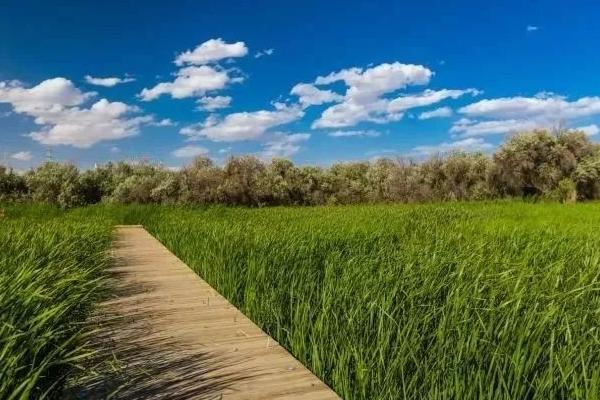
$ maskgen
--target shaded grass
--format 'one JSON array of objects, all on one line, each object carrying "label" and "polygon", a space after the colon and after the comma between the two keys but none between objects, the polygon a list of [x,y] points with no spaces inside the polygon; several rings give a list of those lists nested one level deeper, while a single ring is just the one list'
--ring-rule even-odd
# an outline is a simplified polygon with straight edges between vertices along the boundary
[{"label": "shaded grass", "polygon": [[77,366],[86,355],[84,344],[85,331],[82,324],[94,303],[102,294],[102,272],[108,261],[107,249],[110,243],[111,225],[109,221],[93,220],[81,220],[52,207],[23,205],[4,207],[4,215],[0,221],[0,399],[21,399],[55,397],[60,391],[67,373],[72,367]]}]

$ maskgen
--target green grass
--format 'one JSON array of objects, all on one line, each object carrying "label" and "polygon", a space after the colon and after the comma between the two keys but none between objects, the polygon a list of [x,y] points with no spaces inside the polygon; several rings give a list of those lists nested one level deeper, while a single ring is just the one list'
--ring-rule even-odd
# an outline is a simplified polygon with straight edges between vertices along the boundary
[{"label": "green grass", "polygon": [[0,372],[0,399],[24,381],[39,393],[70,365],[77,365],[79,323],[96,299],[111,223],[142,223],[170,249],[346,399],[600,399],[600,219],[600,204],[561,205],[502,202],[491,203],[249,209],[216,207],[200,208],[137,206],[92,207],[64,213],[53,209],[10,208],[0,226],[0,304],[3,319],[0,334]]},{"label": "green grass", "polygon": [[458,204],[303,208],[239,209],[146,209],[143,222],[160,240],[346,399],[592,399],[600,397],[600,238],[600,204],[570,205],[501,202],[488,204]]},{"label": "green grass", "polygon": [[58,396],[67,372],[82,361],[86,354],[83,347],[85,331],[82,324],[94,303],[102,293],[102,272],[108,261],[106,250],[110,243],[111,224],[97,219],[82,219],[73,214],[66,214],[50,206],[6,206],[0,219],[0,399],[25,399]]}]

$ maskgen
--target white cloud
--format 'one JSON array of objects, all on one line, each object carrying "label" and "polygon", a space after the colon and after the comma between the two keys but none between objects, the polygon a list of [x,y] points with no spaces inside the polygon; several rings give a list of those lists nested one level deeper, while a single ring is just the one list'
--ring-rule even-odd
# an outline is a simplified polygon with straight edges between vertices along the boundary
[{"label": "white cloud", "polygon": [[385,94],[393,92],[411,85],[420,85],[428,83],[433,73],[425,67],[418,65],[395,63],[390,64],[385,63],[364,70],[360,68],[345,69],[325,76],[318,77],[314,82],[318,85],[326,85],[343,80],[347,87],[343,102],[327,108],[317,120],[312,124],[312,128],[337,128],[353,126],[363,121],[382,123],[392,120],[397,120],[403,117],[401,113],[389,114],[387,108],[389,101],[380,97]]},{"label": "white cloud", "polygon": [[528,32],[531,32],[539,30],[539,26],[529,25],[525,27]]},{"label": "white cloud", "polygon": [[32,159],[33,157],[32,153],[29,151],[21,151],[10,155],[10,157],[16,160],[23,161],[28,161]]},{"label": "white cloud", "polygon": [[410,85],[417,85],[428,84],[433,73],[427,68],[420,65],[395,63],[384,63],[364,70],[360,68],[355,68],[345,69],[328,75],[324,77],[318,77],[315,82],[318,85],[326,85],[339,81],[343,81],[348,87],[346,94],[346,99],[363,100],[372,100],[383,94],[392,92],[406,87]]},{"label": "white cloud", "polygon": [[177,125],[175,122],[168,118],[164,118],[166,119],[158,120],[160,121],[151,122],[147,125],[161,127],[166,127],[175,126]]},{"label": "white cloud", "polygon": [[79,105],[95,95],[95,92],[84,93],[74,86],[72,81],[60,77],[46,80],[31,88],[25,88],[22,83],[16,81],[0,82],[0,102],[5,103],[10,103],[13,107],[15,112],[20,113],[34,113],[38,110],[46,110],[50,108],[66,107]]},{"label": "white cloud", "polygon": [[574,131],[580,131],[584,133],[588,136],[593,136],[599,133],[600,132],[600,128],[595,124],[591,124],[591,125],[577,127],[572,129]]},{"label": "white cloud", "polygon": [[301,144],[309,139],[311,135],[306,133],[299,133],[287,135],[282,133],[278,133],[269,141],[265,143],[263,150],[260,155],[262,159],[270,159],[278,157],[289,157],[298,152],[301,148]]},{"label": "white cloud", "polygon": [[374,130],[337,130],[328,133],[328,136],[336,138],[351,137],[378,137],[382,134],[378,131]]},{"label": "white cloud", "polygon": [[180,130],[181,134],[188,136],[193,139],[206,138],[215,141],[220,141],[229,142],[254,139],[261,137],[268,129],[289,123],[302,117],[305,113],[297,106],[287,106],[276,103],[276,109],[272,111],[263,110],[252,112],[240,112],[227,115],[224,119],[220,120],[216,117],[211,115],[202,123],[189,126]]},{"label": "white cloud", "polygon": [[412,155],[421,156],[429,156],[437,154],[444,154],[456,151],[476,152],[483,151],[487,151],[493,148],[494,146],[480,138],[468,138],[452,142],[444,142],[437,145],[429,146],[420,146],[414,147],[411,153]]},{"label": "white cloud", "polygon": [[199,103],[198,109],[200,110],[212,112],[221,109],[229,107],[232,100],[231,96],[215,96],[211,97],[209,96],[205,96],[197,100],[198,105]]},{"label": "white cloud", "polygon": [[188,145],[180,148],[172,152],[173,155],[178,158],[192,158],[201,155],[209,154],[209,150],[203,147],[199,146]]},{"label": "white cloud", "polygon": [[431,111],[423,112],[419,115],[418,119],[423,120],[425,120],[435,118],[442,118],[449,117],[453,115],[452,109],[451,108],[446,106],[447,107],[442,107],[435,109]]},{"label": "white cloud", "polygon": [[269,48],[255,53],[254,58],[259,58],[265,56],[269,56],[273,54],[275,50],[273,48]]},{"label": "white cloud", "polygon": [[459,109],[459,113],[470,117],[467,121],[456,121],[450,132],[463,134],[465,136],[475,136],[489,134],[500,134],[542,128],[549,128],[561,123],[592,116],[600,115],[600,97],[583,97],[574,101],[568,101],[565,97],[546,92],[532,97],[513,97],[482,100]]},{"label": "white cloud", "polygon": [[465,137],[499,134],[513,133],[545,127],[540,123],[535,121],[519,120],[514,119],[485,121],[479,122],[466,119],[462,119],[454,123],[454,124],[450,130],[451,133],[460,134]]},{"label": "white cloud", "polygon": [[195,65],[202,65],[217,62],[223,59],[247,56],[248,50],[244,42],[227,43],[220,38],[215,39],[211,39],[199,45],[193,50],[186,51],[175,58],[175,63],[178,67],[186,64]]},{"label": "white cloud", "polygon": [[153,121],[152,116],[131,116],[140,111],[137,107],[118,102],[110,102],[103,98],[87,108],[80,106],[88,99],[94,96],[94,92],[84,93],[75,87],[72,82],[64,78],[54,78],[42,82],[31,88],[26,88],[19,82],[0,82],[0,103],[7,103],[11,104],[15,112],[32,117],[35,123],[41,127],[38,131],[33,132],[28,135],[38,142],[49,145],[71,145],[75,147],[85,148],[101,141],[119,139],[137,134],[140,126]]},{"label": "white cloud", "polygon": [[341,128],[354,126],[363,121],[368,121],[378,123],[384,123],[393,120],[397,120],[401,118],[403,114],[397,114],[393,116],[385,116],[386,101],[381,99],[377,99],[368,103],[358,103],[352,100],[347,100],[339,104],[329,107],[322,113],[320,118],[313,122],[312,129],[321,128]]},{"label": "white cloud", "polygon": [[103,78],[93,77],[87,74],[84,78],[87,83],[94,85],[107,87],[111,87],[115,86],[119,84],[135,81],[135,79],[130,77],[121,78],[115,77],[111,77]]},{"label": "white cloud", "polygon": [[320,105],[326,103],[342,101],[345,97],[330,90],[323,90],[316,87],[313,84],[301,83],[293,87],[290,93],[299,97],[299,101],[302,105],[304,107],[315,105]]},{"label": "white cloud", "polygon": [[228,84],[243,82],[244,78],[236,68],[224,69],[216,63],[221,60],[244,56],[249,52],[243,41],[229,44],[220,39],[210,39],[196,47],[193,51],[189,50],[177,56],[174,63],[181,68],[176,72],[174,82],[161,82],[151,88],[144,88],[138,96],[144,101],[153,101],[165,93],[176,99],[205,96],[208,92],[224,89]]},{"label": "white cloud", "polygon": [[[385,63],[367,69],[355,68],[346,69],[323,76],[318,77],[315,81],[315,85],[328,85],[342,80],[347,87],[343,101],[328,108],[322,113],[321,117],[312,123],[312,128],[338,128],[354,126],[361,122],[366,121],[378,123],[385,123],[401,119],[405,111],[412,108],[431,105],[450,98],[455,99],[466,94],[476,95],[480,93],[477,89],[455,90],[446,89],[438,90],[429,90],[416,94],[405,94],[392,99],[383,96],[396,92],[409,86],[428,84],[433,75],[432,71],[422,65],[406,64],[395,62],[391,64]],[[334,101],[340,101],[338,97]]]},{"label": "white cloud", "polygon": [[179,99],[190,97],[203,96],[208,92],[223,89],[231,82],[239,82],[244,79],[240,77],[232,78],[227,71],[211,66],[201,65],[203,66],[193,66],[182,68],[177,72],[175,80],[171,82],[162,82],[151,88],[144,88],[138,96],[144,101],[149,101],[154,100],[164,94],[169,94],[172,98]]},{"label": "white cloud", "polygon": [[560,96],[544,97],[513,97],[483,100],[466,106],[459,109],[459,112],[470,117],[505,118],[537,118],[542,117],[556,120],[561,118],[568,119],[591,116],[591,115],[600,114],[600,97],[584,97],[571,102]]},{"label": "white cloud", "polygon": [[120,139],[138,134],[140,126],[153,121],[151,116],[143,116],[131,117],[130,115],[138,111],[137,107],[129,106],[120,102],[111,102],[102,98],[88,109],[83,109],[76,107],[57,111],[51,111],[37,116],[35,122],[43,126],[41,130],[28,134],[35,140],[43,144],[52,145],[69,145],[81,148],[87,148],[101,141]]},{"label": "white cloud", "polygon": [[404,95],[391,100],[388,105],[388,112],[393,113],[401,112],[412,108],[428,106],[440,102],[449,98],[455,99],[467,94],[475,96],[481,93],[478,89],[472,89],[460,90],[443,89],[441,90],[432,90],[428,89],[423,92],[418,94]]}]

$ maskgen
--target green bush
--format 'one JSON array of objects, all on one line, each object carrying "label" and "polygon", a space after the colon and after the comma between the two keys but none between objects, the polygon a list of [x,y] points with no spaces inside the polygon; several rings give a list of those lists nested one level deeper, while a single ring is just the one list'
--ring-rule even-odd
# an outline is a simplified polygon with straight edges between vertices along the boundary
[{"label": "green bush", "polygon": [[162,166],[145,163],[110,163],[80,172],[74,166],[48,162],[29,172],[24,177],[0,167],[0,200],[15,200],[27,198],[57,205],[66,208],[105,201],[118,203],[207,204],[243,205],[248,206],[349,204],[376,202],[424,202],[454,200],[482,200],[507,197],[523,197],[530,201],[536,201],[541,198],[568,200],[557,193],[565,190],[563,179],[574,181],[580,200],[600,198],[600,162],[598,146],[590,142],[584,133],[567,131],[556,134],[545,131],[534,131],[513,136],[490,157],[485,154],[457,152],[435,155],[426,160],[380,159],[369,162],[336,163],[328,167],[296,166],[289,160],[277,159],[265,162],[253,156],[230,157],[222,166],[214,165],[211,160],[203,156],[197,158],[179,171],[172,171]]}]

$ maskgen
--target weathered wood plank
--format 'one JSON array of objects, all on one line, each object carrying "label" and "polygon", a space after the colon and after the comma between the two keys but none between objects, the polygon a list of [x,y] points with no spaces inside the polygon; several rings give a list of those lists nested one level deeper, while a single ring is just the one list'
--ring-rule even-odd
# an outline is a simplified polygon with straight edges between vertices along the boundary
[{"label": "weathered wood plank", "polygon": [[92,368],[84,373],[86,377],[75,384],[67,391],[67,396],[82,398],[104,398],[115,392],[115,398],[130,399],[271,399],[340,399],[337,395],[274,340],[268,336],[140,226],[117,226],[114,248],[115,264],[113,270],[114,297],[102,303],[94,315],[92,323],[97,324],[98,329],[92,338],[91,346],[99,352]]}]

